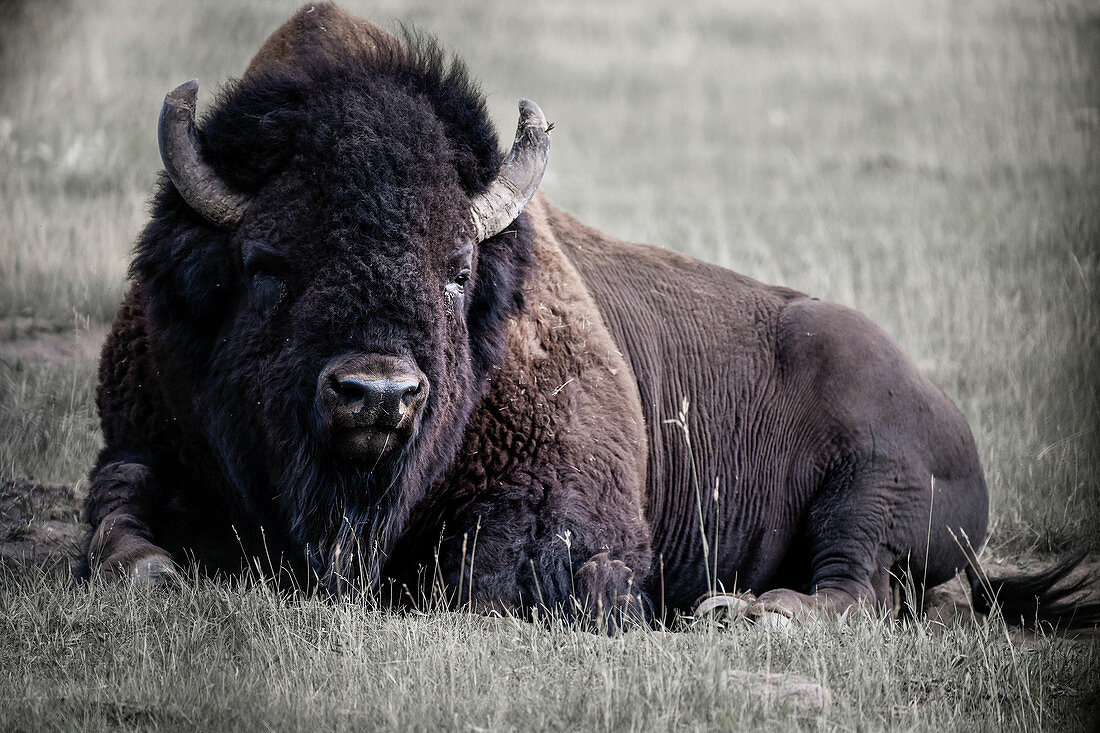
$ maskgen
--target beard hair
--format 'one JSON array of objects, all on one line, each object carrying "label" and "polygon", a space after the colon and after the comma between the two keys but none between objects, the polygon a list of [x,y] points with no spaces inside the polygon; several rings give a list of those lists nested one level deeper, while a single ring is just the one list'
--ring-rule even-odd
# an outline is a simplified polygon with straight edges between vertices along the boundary
[{"label": "beard hair", "polygon": [[310,582],[337,596],[369,594],[377,588],[382,567],[396,539],[413,497],[418,496],[416,472],[409,457],[415,453],[406,445],[394,455],[368,469],[335,465],[331,460],[322,460],[305,449],[299,450],[279,484],[283,489],[278,495],[290,535],[305,554]]}]

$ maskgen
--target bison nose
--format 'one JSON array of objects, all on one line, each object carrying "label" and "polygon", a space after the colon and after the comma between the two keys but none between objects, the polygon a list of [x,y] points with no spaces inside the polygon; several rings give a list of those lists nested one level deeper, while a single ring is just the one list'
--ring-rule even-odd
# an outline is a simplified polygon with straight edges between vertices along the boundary
[{"label": "bison nose", "polygon": [[397,356],[359,353],[335,357],[320,373],[317,385],[317,406],[327,433],[337,449],[362,457],[384,452],[397,446],[414,432],[419,415],[426,402],[429,387],[427,379],[411,359]]},{"label": "bison nose", "polygon": [[377,427],[396,428],[415,406],[422,387],[420,379],[410,376],[387,378],[358,374],[335,374],[331,377],[338,407],[350,410],[360,417],[371,418],[367,423]]}]

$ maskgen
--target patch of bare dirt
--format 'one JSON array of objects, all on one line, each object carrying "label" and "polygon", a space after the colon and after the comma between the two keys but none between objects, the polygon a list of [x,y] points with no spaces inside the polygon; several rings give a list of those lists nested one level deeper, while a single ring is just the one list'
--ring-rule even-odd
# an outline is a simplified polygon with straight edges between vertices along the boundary
[{"label": "patch of bare dirt", "polygon": [[821,711],[829,706],[832,698],[830,691],[821,685],[797,675],[782,673],[763,673],[750,671],[732,670],[726,674],[735,688],[751,690],[755,697],[765,700],[769,705],[773,704],[813,712]]},{"label": "patch of bare dirt", "polygon": [[26,479],[11,479],[0,484],[0,561],[5,565],[49,565],[62,564],[74,569],[78,560],[84,527],[80,520],[80,499],[72,489],[65,486],[46,484]]},{"label": "patch of bare dirt", "polygon": [[84,322],[78,325],[60,325],[29,317],[17,316],[0,319],[0,354],[34,363],[43,363],[51,365],[60,365],[75,361],[98,359],[100,351],[108,333],[108,325]]}]

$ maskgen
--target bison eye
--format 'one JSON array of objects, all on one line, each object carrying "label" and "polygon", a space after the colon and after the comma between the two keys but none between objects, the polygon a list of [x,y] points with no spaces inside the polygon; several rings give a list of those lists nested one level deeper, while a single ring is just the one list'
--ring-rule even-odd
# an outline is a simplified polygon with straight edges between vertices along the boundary
[{"label": "bison eye", "polygon": [[444,292],[449,308],[453,306],[456,298],[460,298],[464,295],[466,283],[470,280],[470,268],[464,268],[453,277],[452,281],[446,284],[444,288]]}]

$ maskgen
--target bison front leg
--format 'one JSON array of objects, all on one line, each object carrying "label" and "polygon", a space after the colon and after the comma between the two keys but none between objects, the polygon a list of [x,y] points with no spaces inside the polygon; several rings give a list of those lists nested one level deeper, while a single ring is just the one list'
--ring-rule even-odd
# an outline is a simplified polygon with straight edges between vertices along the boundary
[{"label": "bison front leg", "polygon": [[604,551],[595,555],[581,566],[574,575],[574,592],[570,600],[573,613],[591,623],[602,632],[645,624],[653,618],[653,608],[650,600],[635,583],[633,570],[620,560],[612,559],[609,552]]},{"label": "bison front leg", "polygon": [[125,458],[101,464],[93,473],[85,513],[91,528],[85,555],[87,564],[86,574],[101,573],[140,582],[155,582],[173,571],[174,566],[169,554],[155,543],[152,527],[153,498],[156,494],[156,480],[148,466]]}]

